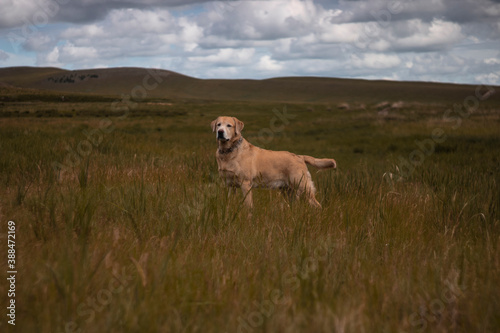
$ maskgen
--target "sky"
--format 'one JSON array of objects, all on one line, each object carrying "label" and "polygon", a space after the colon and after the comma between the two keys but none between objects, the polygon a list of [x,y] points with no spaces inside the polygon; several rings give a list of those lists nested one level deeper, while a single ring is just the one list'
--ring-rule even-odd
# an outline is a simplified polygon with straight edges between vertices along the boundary
[{"label": "sky", "polygon": [[68,69],[119,67],[142,67],[166,69],[198,78],[243,78],[258,79],[287,76],[317,76],[408,81],[425,81],[500,85],[500,0],[297,0],[223,1],[185,0],[0,0],[0,67],[21,66],[58,67]]}]

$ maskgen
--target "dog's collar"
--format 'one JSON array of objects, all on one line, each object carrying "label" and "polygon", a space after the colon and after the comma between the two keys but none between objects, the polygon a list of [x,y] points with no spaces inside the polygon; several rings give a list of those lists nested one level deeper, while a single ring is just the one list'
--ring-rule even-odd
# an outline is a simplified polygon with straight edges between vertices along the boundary
[{"label": "dog's collar", "polygon": [[241,138],[230,147],[226,149],[220,149],[218,150],[219,154],[228,154],[232,152],[240,146],[243,141],[243,137],[239,137]]}]

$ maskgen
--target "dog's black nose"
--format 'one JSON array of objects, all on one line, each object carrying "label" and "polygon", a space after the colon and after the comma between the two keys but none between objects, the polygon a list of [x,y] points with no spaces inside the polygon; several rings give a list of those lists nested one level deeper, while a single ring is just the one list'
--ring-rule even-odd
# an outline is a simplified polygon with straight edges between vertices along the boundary
[{"label": "dog's black nose", "polygon": [[223,138],[224,136],[224,131],[223,130],[219,130],[218,133],[218,137]]}]

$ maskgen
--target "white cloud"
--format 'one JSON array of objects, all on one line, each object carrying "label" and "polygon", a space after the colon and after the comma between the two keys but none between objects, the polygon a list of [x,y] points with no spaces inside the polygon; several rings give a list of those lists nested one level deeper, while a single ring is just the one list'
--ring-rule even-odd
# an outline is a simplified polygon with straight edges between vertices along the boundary
[{"label": "white cloud", "polygon": [[362,36],[363,32],[363,24],[357,23],[350,23],[332,24],[328,22],[322,22],[325,23],[321,26],[321,30],[319,34],[320,40],[327,43],[354,43],[359,41]]},{"label": "white cloud", "polygon": [[41,7],[34,1],[30,0],[2,0],[1,7],[3,8],[0,12],[0,28],[12,28],[17,26],[21,26],[27,22],[34,21],[32,17],[38,17],[42,18],[41,14],[44,14]]},{"label": "white cloud", "polygon": [[396,55],[377,54],[373,53],[368,53],[361,56],[355,55],[355,54],[351,56],[351,62],[353,66],[358,68],[379,69],[386,69],[393,68],[401,64],[401,59]]},{"label": "white cloud", "polygon": [[484,63],[488,65],[500,65],[500,59],[496,58],[489,58],[484,60]]},{"label": "white cloud", "polygon": [[500,71],[497,71],[499,72],[486,74],[477,75],[475,78],[476,82],[483,84],[500,85]]},{"label": "white cloud", "polygon": [[267,72],[274,72],[282,70],[284,66],[276,60],[272,59],[269,55],[264,55],[266,56],[262,56],[256,66],[256,69],[260,71]]},{"label": "white cloud", "polygon": [[410,36],[401,38],[394,38],[394,49],[419,51],[417,50],[441,49],[449,47],[459,42],[465,38],[461,31],[460,25],[451,22],[447,22],[437,19],[434,20],[430,23],[425,23],[418,19],[409,21],[408,24],[411,25],[413,32]]},{"label": "white cloud", "polygon": [[[184,17],[176,18],[166,10],[150,10],[125,9],[111,11],[105,21],[68,28],[60,33],[60,38],[65,41],[64,45],[59,45],[49,52],[53,63],[54,56],[58,52],[58,61],[78,67],[82,65],[86,67],[97,59],[113,62],[118,58],[162,56],[166,54],[181,54],[185,52],[192,52],[198,46],[198,42],[203,36],[203,31],[195,22]],[[178,45],[182,45],[182,49],[177,49]]]},{"label": "white cloud", "polygon": [[185,42],[184,47],[185,51],[190,52],[194,50],[198,45],[199,40],[203,37],[203,29],[196,24],[196,23],[191,21],[186,18],[181,18],[179,21],[179,25],[182,30],[182,40]]},{"label": "white cloud", "polygon": [[59,60],[59,48],[56,47],[44,57],[40,60],[39,59],[39,63],[43,66],[49,66],[58,67],[62,65],[62,64]]},{"label": "white cloud", "polygon": [[189,57],[189,61],[200,63],[206,63],[214,65],[218,65],[223,67],[228,66],[242,65],[246,65],[250,63],[255,53],[255,49],[251,48],[239,49],[224,48],[226,49],[220,49],[215,53],[210,55],[191,57]]},{"label": "white cloud", "polygon": [[208,34],[223,35],[233,39],[248,40],[274,40],[282,38],[307,34],[317,18],[317,8],[312,0],[298,1],[300,0],[277,0],[273,1],[238,1],[239,5],[232,7],[230,11],[218,11],[215,13],[209,13],[206,17],[211,21],[207,23]]},{"label": "white cloud", "polygon": [[[390,7],[392,1],[382,0],[334,1],[320,0],[226,1],[188,0],[116,0],[105,2],[96,0],[72,1],[51,10],[49,25],[26,29],[23,18],[32,18],[40,9],[38,1],[58,1],[54,0],[0,0],[4,9],[0,14],[0,49],[9,42],[8,33],[14,33],[21,37],[16,43],[23,46],[2,63],[12,64],[12,57],[36,60],[37,64],[73,68],[99,66],[122,66],[130,64],[149,67],[153,64],[189,75],[205,77],[248,77],[255,78],[292,75],[315,75],[374,78],[396,78],[408,80],[458,81],[475,82],[479,79],[493,80],[499,71],[498,44],[500,37],[500,4],[489,0],[437,0],[401,1],[401,8]],[[55,25],[50,22],[72,22]],[[16,29],[5,30],[8,26]]]},{"label": "white cloud", "polygon": [[411,76],[417,78],[415,79],[439,81],[435,79],[431,79],[431,77],[440,78],[456,75],[462,75],[466,66],[466,59],[449,54],[442,54],[426,53],[424,54],[419,54],[412,57],[412,66],[409,72]]},{"label": "white cloud", "polygon": [[66,44],[67,45],[58,46],[53,49],[43,58],[39,61],[42,65],[47,66],[60,66],[61,64],[74,63],[76,62],[86,66],[87,67],[91,64],[95,63],[96,60],[99,59],[97,50],[92,47],[88,47],[76,46],[70,43]]},{"label": "white cloud", "polygon": [[214,68],[209,68],[204,70],[203,74],[207,77],[224,78],[241,77],[243,74],[242,70],[241,72],[241,67],[212,67]]}]

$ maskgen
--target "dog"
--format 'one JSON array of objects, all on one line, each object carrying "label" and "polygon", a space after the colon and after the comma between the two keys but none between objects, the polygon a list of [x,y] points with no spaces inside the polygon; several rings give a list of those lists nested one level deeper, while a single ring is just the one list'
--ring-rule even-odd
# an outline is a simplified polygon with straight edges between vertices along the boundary
[{"label": "dog", "polygon": [[216,134],[218,145],[216,156],[219,174],[228,186],[232,188],[241,188],[243,193],[245,205],[252,210],[253,204],[251,189],[259,187],[278,189],[292,199],[305,195],[311,206],[321,208],[321,204],[315,198],[316,190],[306,164],[322,169],[336,168],[338,163],[333,159],[318,159],[305,155],[298,155],[285,151],[273,151],[259,148],[253,145],[243,138],[242,133],[244,126],[243,122],[234,117],[221,116],[211,122],[212,131]]}]

